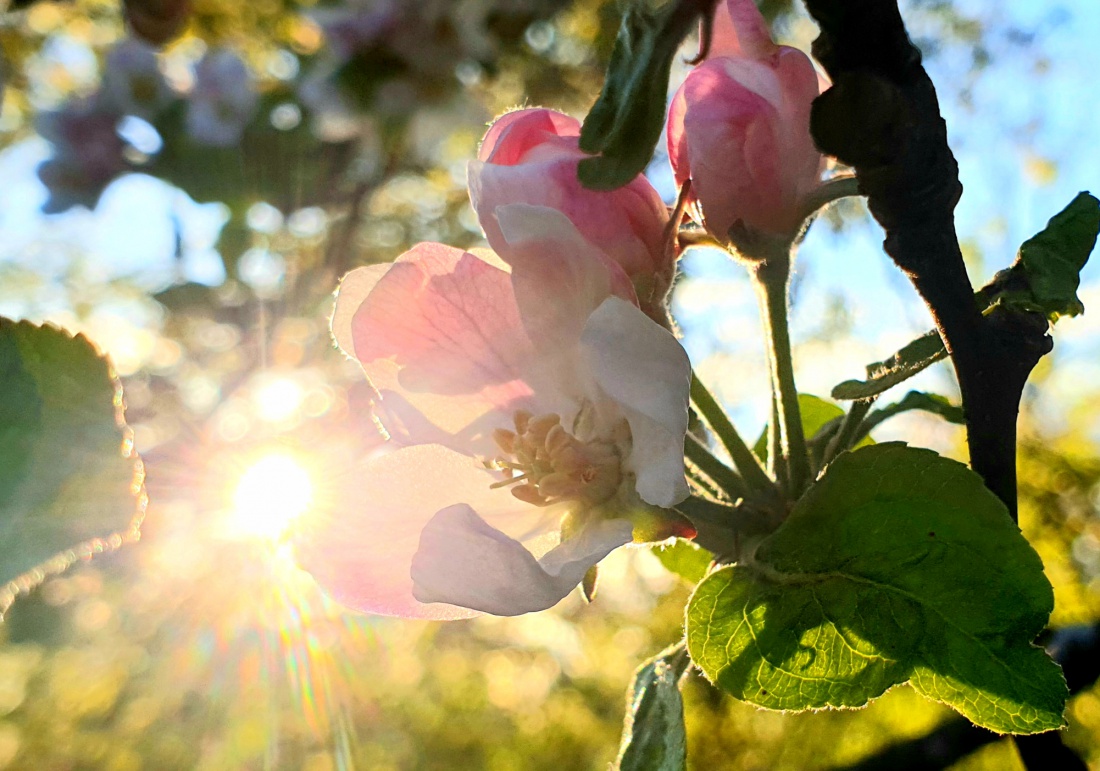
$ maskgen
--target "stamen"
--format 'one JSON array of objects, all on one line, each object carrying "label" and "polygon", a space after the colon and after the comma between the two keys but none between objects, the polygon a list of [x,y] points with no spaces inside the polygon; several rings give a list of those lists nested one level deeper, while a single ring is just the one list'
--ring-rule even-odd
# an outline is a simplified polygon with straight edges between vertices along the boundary
[{"label": "stamen", "polygon": [[512,417],[517,431],[498,429],[491,435],[502,454],[485,464],[509,475],[490,486],[494,489],[513,486],[511,492],[518,499],[537,506],[546,506],[561,501],[574,500],[595,504],[602,503],[614,495],[622,480],[621,455],[619,445],[630,442],[629,428],[623,420],[623,428],[614,426],[611,437],[599,436],[583,440],[565,430],[558,414],[551,413],[535,416],[525,411],[517,411]]}]

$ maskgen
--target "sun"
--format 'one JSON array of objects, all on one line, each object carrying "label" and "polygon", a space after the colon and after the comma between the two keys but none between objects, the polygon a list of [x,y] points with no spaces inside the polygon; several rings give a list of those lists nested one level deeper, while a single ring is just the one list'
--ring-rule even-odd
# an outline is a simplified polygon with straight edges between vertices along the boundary
[{"label": "sun", "polygon": [[245,469],[236,485],[231,516],[231,529],[238,535],[276,540],[280,538],[294,519],[308,510],[313,500],[313,484],[307,469],[290,454],[272,453],[261,457]]}]

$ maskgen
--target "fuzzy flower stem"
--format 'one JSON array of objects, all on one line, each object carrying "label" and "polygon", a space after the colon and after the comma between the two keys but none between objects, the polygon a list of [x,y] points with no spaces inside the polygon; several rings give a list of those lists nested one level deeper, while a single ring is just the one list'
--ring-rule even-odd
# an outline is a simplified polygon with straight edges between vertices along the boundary
[{"label": "fuzzy flower stem", "polygon": [[744,441],[718,402],[698,377],[693,372],[691,384],[691,399],[704,419],[724,446],[749,489],[755,492],[773,491],[776,485],[769,477],[757,458]]},{"label": "fuzzy flower stem", "polygon": [[691,434],[687,434],[685,441],[685,456],[706,475],[734,501],[747,496],[748,490],[743,479],[735,472],[719,460],[706,446],[703,442]]},{"label": "fuzzy flower stem", "polygon": [[[788,287],[791,259],[786,249],[778,248],[772,250],[765,258],[754,263],[751,272],[761,306],[765,332],[768,343],[768,355],[773,393],[777,408],[779,429],[783,464],[786,468],[788,477],[787,493],[797,499],[810,480],[809,458],[802,423],[794,377],[793,361],[788,324]],[[776,458],[777,468],[781,459]]]}]

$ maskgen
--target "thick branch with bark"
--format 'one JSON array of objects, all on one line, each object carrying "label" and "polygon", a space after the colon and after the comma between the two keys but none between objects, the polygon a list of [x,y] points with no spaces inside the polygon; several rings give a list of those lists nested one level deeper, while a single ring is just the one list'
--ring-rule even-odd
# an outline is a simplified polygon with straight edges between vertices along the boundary
[{"label": "thick branch with bark", "polygon": [[812,49],[835,83],[814,104],[811,129],[819,148],[855,169],[861,192],[867,196],[869,209],[885,231],[884,250],[909,277],[928,306],[954,364],[966,413],[971,465],[1016,518],[1015,422],[1025,381],[1040,358],[1052,348],[1043,316],[1000,308],[984,317],[976,306],[955,231],[953,211],[962,191],[934,87],[922,65],[920,52],[910,41],[895,0],[806,0],[807,8],[822,30]]}]

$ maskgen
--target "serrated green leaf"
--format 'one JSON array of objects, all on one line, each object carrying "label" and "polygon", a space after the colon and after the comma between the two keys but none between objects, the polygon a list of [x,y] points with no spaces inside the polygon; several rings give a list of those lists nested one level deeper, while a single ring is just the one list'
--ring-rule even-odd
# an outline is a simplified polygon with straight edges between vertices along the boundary
[{"label": "serrated green leaf", "polygon": [[116,546],[124,539],[136,537],[144,507],[143,472],[122,419],[122,391],[107,362],[83,336],[73,337],[58,328],[0,319],[0,389],[6,395],[0,407],[0,586],[6,585],[0,597],[0,612],[6,608],[17,590],[32,585],[48,572],[60,569],[79,557]]},{"label": "serrated green leaf", "polygon": [[671,544],[657,545],[653,550],[654,554],[669,571],[678,575],[692,584],[698,583],[706,574],[713,559],[713,554],[709,551],[688,540],[677,539]]},{"label": "serrated green leaf", "polygon": [[1007,292],[1002,299],[1006,304],[1026,310],[1040,312],[1054,320],[1063,315],[1074,316],[1084,312],[1084,307],[1076,293],[1080,280],[1080,272],[1086,263],[1094,247],[1100,227],[1100,200],[1086,192],[1080,192],[1067,207],[1050,219],[1046,227],[1021,245],[1017,262],[1011,270],[1022,271],[1026,279],[1027,290]]},{"label": "serrated green leaf", "polygon": [[683,771],[686,766],[686,735],[683,716],[683,703],[678,684],[691,663],[682,643],[678,643],[647,662],[636,670],[629,692],[622,740],[616,766],[621,771]]},{"label": "serrated green leaf", "polygon": [[673,56],[699,16],[701,8],[684,3],[670,2],[654,10],[641,1],[625,11],[611,56],[603,90],[584,121],[580,137],[580,148],[594,157],[581,160],[578,167],[578,178],[585,187],[597,190],[611,190],[627,184],[643,171],[652,158],[664,124],[668,86]]},{"label": "serrated green leaf", "polygon": [[854,400],[871,398],[914,376],[933,364],[947,358],[947,351],[937,331],[933,330],[912,341],[886,360],[867,365],[867,381],[853,380],[845,381],[834,387],[831,393],[832,398],[840,400]]},{"label": "serrated green leaf", "polygon": [[1053,606],[1053,594],[1039,559],[997,499],[972,470],[929,451],[890,442],[840,456],[794,508],[786,523],[760,543],[746,564],[727,567],[711,574],[698,585],[687,610],[687,644],[693,660],[713,682],[739,699],[767,708],[792,710],[862,706],[895,685],[909,681],[920,693],[953,707],[975,723],[998,732],[1032,733],[1059,728],[1068,692],[1058,664],[1032,642],[1045,625]]}]

